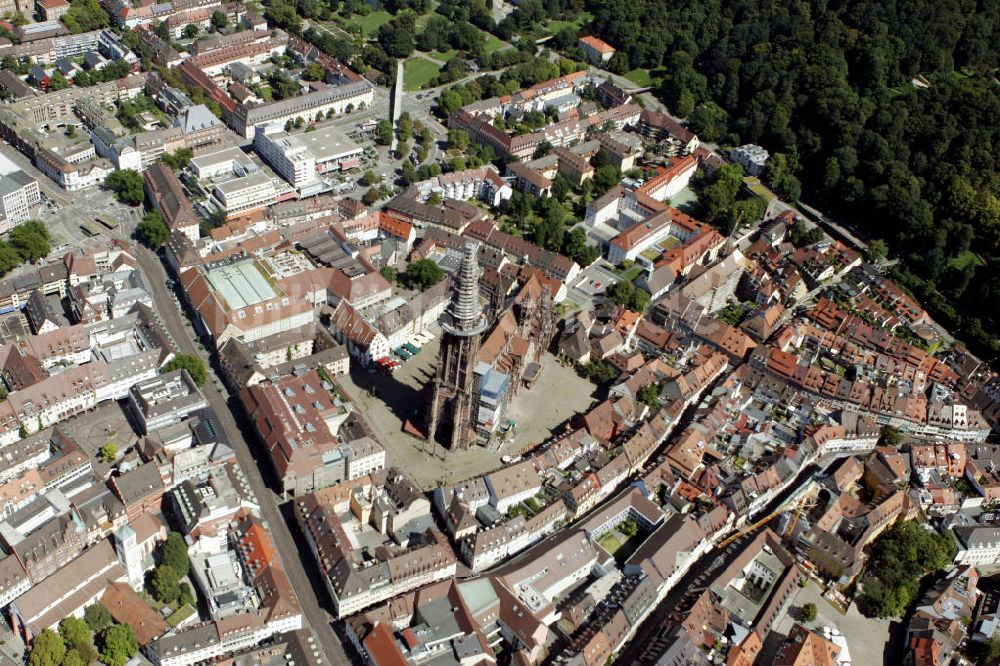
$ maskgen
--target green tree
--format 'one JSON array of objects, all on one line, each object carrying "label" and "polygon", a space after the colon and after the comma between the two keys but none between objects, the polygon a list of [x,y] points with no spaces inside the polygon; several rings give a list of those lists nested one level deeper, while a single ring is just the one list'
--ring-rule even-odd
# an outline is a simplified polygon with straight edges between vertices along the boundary
[{"label": "green tree", "polygon": [[881,239],[873,239],[868,244],[868,248],[866,254],[866,258],[869,262],[876,263],[885,260],[888,255],[888,247],[885,241]]},{"label": "green tree", "polygon": [[302,79],[309,81],[321,81],[325,76],[325,71],[322,66],[315,62],[311,62],[305,66],[302,72]]},{"label": "green tree", "polygon": [[377,176],[370,170],[364,172],[359,182],[363,186],[370,186],[375,184],[378,180]]},{"label": "green tree", "polygon": [[396,270],[390,266],[384,266],[380,269],[380,273],[389,283],[395,283],[397,276]]},{"label": "green tree", "polygon": [[294,4],[289,4],[283,0],[271,0],[266,7],[266,17],[274,24],[294,34],[299,34],[301,31],[301,17],[297,14]]},{"label": "green tree", "polygon": [[410,116],[409,112],[403,112],[397,122],[397,138],[401,141],[408,141],[411,137],[413,133],[413,122]]},{"label": "green tree", "polygon": [[110,26],[110,16],[101,6],[98,0],[71,0],[69,10],[60,19],[69,31],[74,34],[93,31]]},{"label": "green tree", "polygon": [[659,402],[660,387],[655,383],[650,383],[641,387],[638,394],[638,400],[652,409],[659,407],[660,401]]},{"label": "green tree", "polygon": [[976,664],[980,666],[990,666],[997,663],[1000,658],[1000,639],[992,638],[986,641],[969,641],[967,649],[967,655]]},{"label": "green tree", "polygon": [[419,259],[408,263],[406,271],[406,280],[410,287],[425,290],[437,283],[445,277],[445,272],[432,259]]},{"label": "green tree", "polygon": [[105,629],[101,635],[102,648],[101,653],[102,660],[109,666],[122,666],[137,654],[139,646],[135,635],[130,625],[116,624]]},{"label": "green tree", "polygon": [[60,666],[88,666],[89,662],[85,660],[82,652],[76,649],[71,649],[66,654]]},{"label": "green tree", "polygon": [[35,637],[27,662],[27,666],[59,666],[66,655],[66,647],[63,638],[57,633],[49,629],[45,629]]},{"label": "green tree", "polygon": [[803,605],[801,609],[801,618],[804,623],[811,623],[815,621],[817,617],[817,608],[815,604],[810,602]]},{"label": "green tree", "polygon": [[572,259],[582,267],[588,266],[596,260],[599,255],[599,250],[595,247],[587,245],[586,240],[586,232],[580,227],[576,227],[570,233],[566,235],[562,253]]},{"label": "green tree", "polygon": [[216,29],[217,31],[226,28],[228,24],[228,18],[226,13],[220,10],[216,10],[212,13],[211,20],[212,27]]},{"label": "green tree", "polygon": [[98,601],[84,609],[84,619],[93,632],[98,633],[113,623],[113,618],[104,606]]},{"label": "green tree", "polygon": [[197,607],[197,600],[189,584],[185,582],[181,582],[179,585],[179,603],[182,605],[188,605],[192,607]]},{"label": "green tree", "polygon": [[379,28],[377,35],[378,41],[389,57],[394,58],[405,58],[410,56],[415,48],[415,42],[416,14],[412,11],[406,10],[396,15],[393,19]]},{"label": "green tree", "polygon": [[102,462],[107,463],[112,463],[117,459],[118,451],[114,442],[108,441],[102,445],[99,451],[99,457]]},{"label": "green tree", "polygon": [[650,295],[642,289],[638,289],[633,283],[626,280],[621,280],[606,291],[607,295],[615,304],[637,312],[642,312],[648,304]]},{"label": "green tree", "polygon": [[815,226],[807,227],[803,222],[796,222],[789,230],[789,241],[797,247],[805,247],[819,242],[824,239],[824,233],[819,227]]},{"label": "green tree", "polygon": [[183,36],[188,39],[193,39],[199,34],[201,29],[199,25],[195,23],[190,23],[184,27],[183,32]]},{"label": "green tree", "polygon": [[169,362],[162,367],[161,373],[165,373],[180,369],[186,370],[194,382],[199,386],[203,385],[207,378],[207,372],[204,363],[200,357],[192,354],[176,354]]},{"label": "green tree", "polygon": [[115,192],[118,200],[129,205],[136,206],[142,203],[144,199],[143,179],[138,171],[127,169],[113,171],[105,178],[104,186]]},{"label": "green tree", "polygon": [[717,141],[725,134],[729,114],[716,103],[709,101],[696,106],[690,116],[690,123],[695,132],[704,139],[711,141]]},{"label": "green tree", "polygon": [[459,129],[450,129],[448,132],[448,137],[447,141],[449,149],[460,150],[464,150],[468,147],[470,139],[468,134],[465,130]]},{"label": "green tree", "polygon": [[51,236],[44,223],[38,220],[28,220],[13,228],[8,235],[9,244],[17,253],[22,261],[34,263],[48,255],[51,249],[50,244]]},{"label": "green tree", "polygon": [[898,429],[889,425],[881,426],[878,443],[881,446],[885,446],[894,448],[898,448],[903,443],[903,433]]},{"label": "green tree", "polygon": [[[275,101],[292,98],[298,95],[300,90],[300,84],[291,78],[287,72],[280,68],[274,68],[268,75],[267,81],[271,91],[272,97]],[[301,118],[297,118],[293,124],[297,127],[301,126]]]},{"label": "green tree", "polygon": [[392,144],[392,123],[386,119],[381,119],[377,125],[376,132],[376,143],[385,146]]},{"label": "green tree", "polygon": [[160,161],[174,169],[183,169],[187,167],[193,157],[193,151],[189,148],[180,148],[172,153],[165,153],[160,157]]},{"label": "green tree", "polygon": [[636,521],[629,518],[618,525],[617,530],[623,535],[629,538],[636,536],[639,531],[639,527]]},{"label": "green tree", "polygon": [[50,77],[47,91],[52,92],[66,89],[70,87],[70,83],[65,78],[63,74],[57,68]]},{"label": "green tree", "polygon": [[87,623],[83,619],[74,617],[67,617],[60,621],[58,629],[61,637],[63,638],[65,645],[72,647],[82,644],[88,644],[92,642],[93,636],[93,632]]},{"label": "green tree", "polygon": [[606,191],[620,182],[621,178],[620,170],[617,167],[607,164],[595,169],[593,180],[594,183],[595,193],[599,194]]},{"label": "green tree", "polygon": [[904,615],[918,599],[921,576],[940,570],[950,563],[956,550],[955,542],[950,534],[938,534],[911,520],[898,522],[880,536],[872,546],[870,556],[860,582],[861,591],[857,598],[859,610],[867,617],[889,618]]},{"label": "green tree", "polygon": [[21,264],[22,260],[17,250],[4,241],[0,241],[0,276],[5,274],[15,267]]},{"label": "green tree", "polygon": [[167,539],[164,543],[162,549],[162,563],[171,567],[178,575],[181,578],[188,575],[190,568],[190,563],[188,553],[188,546],[183,536],[178,532],[170,532]]},{"label": "green tree", "polygon": [[416,169],[412,163],[408,160],[405,160],[402,165],[402,176],[403,182],[407,185],[417,182],[418,178]]},{"label": "green tree", "polygon": [[159,212],[154,210],[149,212],[144,215],[142,220],[137,226],[136,230],[141,240],[148,246],[153,249],[158,249],[164,245],[168,239],[170,234],[169,229],[162,216]]},{"label": "green tree", "polygon": [[166,604],[170,604],[178,600],[180,594],[179,581],[179,575],[173,568],[165,564],[161,564],[154,569],[149,579],[150,590],[154,598],[161,603]]},{"label": "green tree", "polygon": [[591,381],[600,386],[609,384],[619,376],[619,372],[611,365],[600,360],[592,360],[582,366],[583,374]]}]

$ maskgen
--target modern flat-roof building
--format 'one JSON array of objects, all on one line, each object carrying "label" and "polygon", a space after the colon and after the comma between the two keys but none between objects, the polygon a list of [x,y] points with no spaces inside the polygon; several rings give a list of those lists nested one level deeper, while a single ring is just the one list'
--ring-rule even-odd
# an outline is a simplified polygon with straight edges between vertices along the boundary
[{"label": "modern flat-roof building", "polygon": [[254,140],[254,149],[283,178],[300,191],[311,191],[322,185],[319,174],[358,166],[363,149],[340,130],[333,127],[321,128],[311,132],[291,135],[281,130],[279,125],[272,125],[256,133]]},{"label": "modern flat-roof building", "polygon": [[30,217],[31,207],[40,203],[40,192],[38,182],[23,171],[18,170],[0,177],[0,233],[4,233],[25,221]]},{"label": "modern flat-roof building", "polygon": [[277,193],[273,180],[267,175],[263,173],[251,173],[251,174],[216,184],[213,190],[212,198],[218,206],[226,211],[228,216],[232,216],[263,208],[277,201]]},{"label": "modern flat-roof building", "polygon": [[136,384],[129,390],[129,407],[143,433],[147,434],[155,430],[177,424],[191,413],[207,407],[207,402],[186,370],[180,369]]},{"label": "modern flat-roof building", "polygon": [[217,178],[234,176],[241,177],[259,172],[260,168],[247,154],[237,147],[232,147],[219,151],[205,154],[195,157],[191,160],[189,168],[200,180],[212,180]]}]

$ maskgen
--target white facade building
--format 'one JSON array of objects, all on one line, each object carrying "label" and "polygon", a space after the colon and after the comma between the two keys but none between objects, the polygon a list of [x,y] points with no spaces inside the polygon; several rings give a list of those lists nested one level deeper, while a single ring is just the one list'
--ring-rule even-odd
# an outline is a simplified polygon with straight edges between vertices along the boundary
[{"label": "white facade building", "polygon": [[23,171],[17,170],[0,177],[0,233],[3,233],[29,219],[32,207],[40,203],[40,192],[38,182]]},{"label": "white facade building", "polygon": [[769,157],[768,151],[760,146],[753,144],[747,144],[730,150],[730,159],[743,167],[747,174],[752,176],[759,177],[763,174]]},{"label": "white facade building", "polygon": [[244,211],[262,207],[275,203],[277,195],[274,183],[270,177],[262,173],[258,173],[217,184],[213,190],[212,199],[230,215]]}]

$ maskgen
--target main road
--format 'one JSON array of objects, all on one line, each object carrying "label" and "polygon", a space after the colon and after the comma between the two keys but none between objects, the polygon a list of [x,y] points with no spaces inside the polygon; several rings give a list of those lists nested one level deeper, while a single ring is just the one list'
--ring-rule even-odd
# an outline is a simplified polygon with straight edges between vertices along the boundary
[{"label": "main road", "polygon": [[317,588],[325,595],[322,579],[310,553],[299,549],[286,521],[282,515],[274,495],[267,486],[249,445],[228,404],[228,397],[221,387],[221,380],[216,376],[208,355],[192,341],[193,333],[185,326],[186,322],[174,302],[173,296],[166,284],[168,276],[158,257],[146,248],[139,246],[137,260],[151,287],[157,311],[181,353],[198,355],[210,369],[209,380],[202,388],[203,394],[211,407],[215,410],[239,462],[259,502],[263,518],[267,523],[307,622],[316,636],[330,664],[352,664],[331,623],[332,619],[320,604]]}]

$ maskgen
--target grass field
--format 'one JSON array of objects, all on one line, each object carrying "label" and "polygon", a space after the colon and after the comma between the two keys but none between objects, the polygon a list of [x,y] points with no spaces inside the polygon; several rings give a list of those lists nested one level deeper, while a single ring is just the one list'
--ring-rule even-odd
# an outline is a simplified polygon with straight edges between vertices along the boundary
[{"label": "grass field", "polygon": [[407,90],[419,90],[436,76],[440,70],[439,66],[423,57],[409,59],[405,64],[404,71],[404,88]]},{"label": "grass field", "polygon": [[951,259],[949,263],[952,267],[958,270],[963,270],[967,267],[972,266],[977,267],[982,265],[982,261],[975,253],[968,249],[967,251]]},{"label": "grass field", "polygon": [[510,45],[491,34],[486,34],[487,40],[486,38],[485,52],[487,55],[510,47]]},{"label": "grass field", "polygon": [[432,57],[443,62],[446,62],[459,53],[457,49],[451,49],[447,51],[434,51],[429,54]]},{"label": "grass field", "polygon": [[642,265],[638,264],[633,264],[629,269],[624,272],[623,276],[624,280],[630,282],[634,282],[637,277],[642,273],[644,269]]},{"label": "grass field", "polygon": [[652,83],[652,78],[648,70],[644,69],[635,69],[623,75],[625,76],[623,77],[641,87],[649,87]]},{"label": "grass field", "polygon": [[621,542],[612,533],[608,533],[599,538],[598,542],[612,557],[622,546]]},{"label": "grass field", "polygon": [[190,605],[185,604],[178,609],[166,618],[166,622],[172,627],[176,627],[196,612]]},{"label": "grass field", "polygon": [[585,24],[590,22],[593,18],[593,15],[588,12],[581,12],[575,21],[559,20],[551,20],[545,30],[551,34],[555,34],[567,27],[573,26],[580,28]]},{"label": "grass field", "polygon": [[383,10],[374,11],[365,16],[361,16],[357,15],[345,20],[345,23],[359,26],[366,38],[374,35],[382,25],[386,24],[392,19],[392,15],[388,12]]}]

